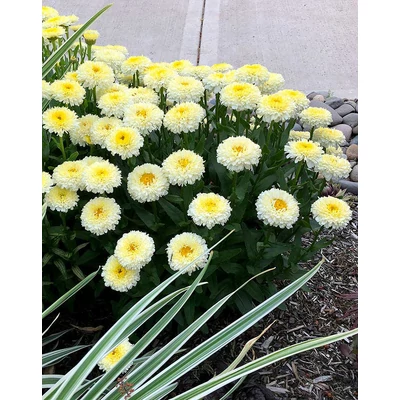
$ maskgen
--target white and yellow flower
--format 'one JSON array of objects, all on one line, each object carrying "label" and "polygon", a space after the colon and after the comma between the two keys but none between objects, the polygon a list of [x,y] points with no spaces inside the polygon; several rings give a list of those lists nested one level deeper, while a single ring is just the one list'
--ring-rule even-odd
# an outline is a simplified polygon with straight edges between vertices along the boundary
[{"label": "white and yellow flower", "polygon": [[309,107],[304,110],[299,114],[300,120],[303,124],[307,124],[308,126],[318,128],[322,127],[326,127],[332,123],[332,114],[327,110],[323,108],[315,107]]},{"label": "white and yellow flower", "polygon": [[142,55],[143,56],[132,56],[127,59],[122,63],[121,68],[122,73],[127,75],[131,75],[131,80],[133,75],[137,72],[139,72],[139,74],[142,74],[146,68],[150,65],[151,65],[151,61],[149,58]]},{"label": "white and yellow flower", "polygon": [[197,269],[201,269],[206,265],[208,257],[208,249],[206,241],[200,236],[193,233],[186,232],[177,235],[168,243],[167,250],[168,262],[172,270],[177,271],[183,269],[193,262],[193,263],[186,271],[189,275]]},{"label": "white and yellow flower", "polygon": [[56,133],[58,136],[62,136],[65,133],[67,133],[74,129],[78,123],[78,119],[75,112],[65,107],[54,107],[47,110],[43,113],[43,125],[45,129],[52,133]]},{"label": "white and yellow flower", "polygon": [[87,61],[77,67],[77,77],[79,82],[85,87],[92,89],[96,87],[101,88],[105,88],[112,85],[114,81],[114,74],[112,69],[106,63],[98,61]]},{"label": "white and yellow flower", "polygon": [[235,79],[239,82],[246,82],[258,86],[262,84],[267,81],[268,81],[270,74],[266,67],[259,64],[246,64],[236,70],[235,75]]},{"label": "white and yellow flower", "polygon": [[59,187],[60,186],[54,186],[46,193],[45,197],[45,201],[50,209],[54,211],[66,212],[74,208],[78,204],[79,197],[76,191],[71,190]]},{"label": "white and yellow flower", "polygon": [[162,66],[158,66],[154,68],[146,68],[143,78],[144,85],[157,91],[160,91],[161,88],[166,88],[172,79],[177,76],[177,72],[171,68]]},{"label": "white and yellow flower", "polygon": [[298,113],[302,111],[309,106],[310,101],[304,93],[300,91],[289,89],[285,89],[277,92],[277,94],[279,94],[285,96],[289,99],[295,103],[296,108],[296,112]]},{"label": "white and yellow flower", "polygon": [[117,186],[118,188],[121,184],[121,172],[118,167],[111,163],[107,160],[95,162],[90,165],[86,165],[83,175],[83,182],[85,186],[85,190],[89,192],[100,194],[107,193],[112,193]]},{"label": "white and yellow flower", "polygon": [[236,82],[229,84],[222,89],[220,93],[220,99],[222,104],[235,110],[240,111],[247,110],[251,110],[255,108],[259,103],[261,99],[261,95],[260,91],[257,87],[252,84],[243,82]]},{"label": "white and yellow flower", "polygon": [[111,255],[107,260],[106,264],[102,267],[102,271],[101,275],[104,281],[104,285],[116,291],[121,292],[126,292],[136,285],[140,279],[140,274],[139,270],[127,269],[122,266],[114,255]]},{"label": "white and yellow flower", "polygon": [[310,140],[299,140],[297,141],[290,141],[285,145],[284,149],[286,154],[288,158],[294,159],[295,163],[301,161],[305,161],[309,169],[317,165],[323,153],[323,150],[319,143],[316,143]]},{"label": "white and yellow flower", "polygon": [[48,193],[53,185],[54,185],[54,183],[50,174],[47,172],[42,171],[42,194],[44,193]]},{"label": "white and yellow flower", "polygon": [[287,139],[296,141],[301,140],[310,140],[310,132],[306,131],[299,131],[291,130],[289,133],[289,138]]},{"label": "white and yellow flower", "polygon": [[80,86],[78,82],[71,80],[55,80],[51,85],[51,94],[52,98],[60,102],[73,106],[77,106],[83,103],[86,93],[84,87]]},{"label": "white and yellow flower", "polygon": [[182,59],[180,60],[176,60],[172,62],[169,64],[172,69],[178,72],[180,72],[184,70],[186,68],[193,65],[189,60]]},{"label": "white and yellow flower", "polygon": [[341,145],[345,143],[346,141],[345,137],[342,131],[337,129],[322,127],[314,130],[313,137],[313,141],[320,143],[324,147],[329,147],[331,146],[336,147]]},{"label": "white and yellow flower", "polygon": [[157,105],[161,102],[158,95],[153,89],[144,87],[138,87],[136,88],[129,88],[128,91],[132,99],[132,103],[151,103],[155,105]]},{"label": "white and yellow flower", "polygon": [[78,123],[76,127],[70,131],[70,137],[72,144],[79,145],[84,147],[92,144],[91,133],[91,129],[93,125],[99,118],[97,115],[87,114],[78,119]]},{"label": "white and yellow flower", "polygon": [[193,183],[201,178],[205,171],[204,162],[202,157],[192,151],[184,149],[174,152],[164,160],[162,167],[163,171],[167,178],[170,184],[174,185],[183,186]]},{"label": "white and yellow flower", "polygon": [[235,76],[234,71],[229,71],[227,72],[213,72],[203,79],[203,84],[206,89],[211,92],[216,93],[220,93],[223,88],[228,85],[234,82]]},{"label": "white and yellow flower", "polygon": [[211,66],[211,69],[216,72],[221,72],[223,73],[229,71],[233,69],[233,67],[231,64],[227,63],[216,63]]},{"label": "white and yellow flower", "polygon": [[90,138],[93,144],[97,144],[101,146],[101,147],[105,147],[105,142],[107,138],[111,133],[115,129],[121,126],[122,124],[120,119],[113,117],[104,117],[98,119],[93,122],[90,133]]},{"label": "white and yellow flower", "polygon": [[124,123],[129,126],[137,130],[141,135],[145,136],[149,135],[152,131],[157,130],[161,128],[164,116],[164,112],[160,108],[154,104],[150,103],[135,103],[137,104],[132,104],[125,108],[124,113]]},{"label": "white and yellow flower", "polygon": [[120,207],[113,198],[97,197],[86,203],[82,210],[81,217],[81,222],[83,227],[90,232],[98,236],[102,235],[115,229],[119,222],[121,217],[121,209]]},{"label": "white and yellow flower", "polygon": [[73,191],[82,190],[84,187],[83,176],[86,166],[80,159],[76,161],[66,161],[54,168],[53,173],[53,179],[56,185],[62,188],[68,189]]},{"label": "white and yellow flower", "polygon": [[350,221],[352,216],[352,212],[348,204],[344,201],[340,199],[330,196],[320,198],[313,203],[311,207],[311,211],[314,219],[322,226],[328,228],[339,229],[345,227]]},{"label": "white and yellow flower", "polygon": [[180,103],[188,102],[192,102],[197,103],[204,94],[204,87],[200,80],[190,77],[182,76],[178,76],[172,79],[171,79],[167,87],[167,97],[170,101]]},{"label": "white and yellow flower", "polygon": [[190,102],[177,104],[173,107],[165,114],[164,121],[164,126],[173,133],[180,134],[186,132],[192,132],[198,129],[200,123],[202,122],[206,115],[205,110],[198,104]]},{"label": "white and yellow flower", "polygon": [[216,224],[225,225],[231,214],[232,209],[228,200],[224,198],[224,197],[214,193],[199,193],[192,201],[189,205],[188,212],[188,216],[190,216],[195,224],[201,226],[205,226],[209,229],[213,228]]},{"label": "white and yellow flower", "polygon": [[245,170],[253,170],[253,167],[258,165],[262,154],[260,146],[244,136],[238,136],[236,137],[231,137],[224,140],[217,148],[217,162],[225,166],[229,171],[239,172]]},{"label": "white and yellow flower", "polygon": [[[120,344],[115,348],[101,360],[97,363],[100,369],[106,372],[110,370],[130,351],[133,346],[127,338],[125,341]],[[130,368],[129,364],[126,369],[126,370]]]},{"label": "white and yellow flower", "polygon": [[139,231],[130,231],[129,233],[125,233],[117,242],[114,255],[123,267],[130,270],[132,269],[139,270],[144,266],[150,262],[155,250],[154,240],[146,233]]},{"label": "white and yellow flower", "polygon": [[290,119],[296,117],[296,110],[295,103],[287,97],[283,96],[278,93],[262,96],[257,109],[257,115],[262,117],[263,120],[270,123],[272,121],[278,122],[282,122]]},{"label": "white and yellow flower", "polygon": [[267,225],[283,228],[291,228],[298,219],[299,217],[299,208],[297,200],[289,193],[280,189],[273,188],[262,192],[257,198],[256,203],[257,217]]},{"label": "white and yellow flower", "polygon": [[138,156],[142,147],[144,143],[144,139],[138,132],[138,131],[132,128],[124,126],[120,126],[122,127],[115,128],[106,139],[105,144],[106,149],[110,151],[113,155],[117,154],[124,160],[133,156]]},{"label": "white and yellow flower", "polygon": [[105,115],[108,117],[114,116],[115,117],[123,117],[125,108],[131,103],[132,99],[128,92],[120,90],[121,91],[115,91],[103,94],[100,98],[98,102],[98,106],[101,110],[101,114]]},{"label": "white and yellow flower", "polygon": [[258,86],[260,90],[262,95],[270,95],[275,93],[282,89],[284,87],[285,81],[282,75],[278,73],[272,73],[270,72],[268,80],[265,81],[259,84]]},{"label": "white and yellow flower", "polygon": [[323,154],[318,162],[315,167],[315,170],[323,175],[326,180],[331,180],[335,182],[341,179],[347,178],[352,170],[350,163],[346,159],[330,154]]},{"label": "white and yellow flower", "polygon": [[155,201],[164,196],[168,193],[169,186],[169,182],[162,169],[156,165],[148,163],[135,167],[133,171],[128,174],[127,183],[128,191],[133,199],[141,203]]}]

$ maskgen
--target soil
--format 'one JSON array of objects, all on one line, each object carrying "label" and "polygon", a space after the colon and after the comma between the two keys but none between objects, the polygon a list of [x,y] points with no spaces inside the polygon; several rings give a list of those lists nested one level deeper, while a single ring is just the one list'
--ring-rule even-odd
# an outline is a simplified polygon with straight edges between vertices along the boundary
[{"label": "soil", "polygon": [[[180,379],[177,389],[169,398],[185,391],[223,371],[238,355],[248,340],[257,336],[274,321],[273,325],[255,344],[242,362],[247,362],[292,344],[318,337],[326,336],[351,329],[357,326],[358,258],[358,199],[354,196],[346,200],[350,203],[353,213],[353,219],[346,228],[321,235],[334,240],[330,246],[320,251],[313,260],[303,265],[307,269],[312,268],[324,256],[326,260],[317,275],[309,282],[307,291],[299,291],[286,301],[284,309],[276,309],[265,318],[205,362]],[[249,376],[227,400],[277,400],[281,399],[298,400],[344,400],[357,399],[357,336],[349,339],[339,342],[283,360]],[[86,308],[83,315],[61,318],[57,325],[57,331],[69,328],[73,329],[61,338],[56,347],[60,348],[78,344],[94,344],[113,323],[110,307],[105,304],[96,304],[91,311]],[[184,348],[191,348],[197,345],[232,322],[240,316],[231,313],[209,322],[209,332],[206,336],[198,332]],[[68,357],[58,364],[45,370],[45,373],[64,373],[78,361],[82,354],[78,353]],[[219,400],[231,388],[232,384],[206,397],[205,400]],[[171,338],[163,335],[157,342],[157,346]],[[282,288],[288,283],[280,282]],[[102,316],[98,317],[100,307]],[[100,371],[94,371],[94,377]],[[306,237],[305,242],[312,240]]]}]

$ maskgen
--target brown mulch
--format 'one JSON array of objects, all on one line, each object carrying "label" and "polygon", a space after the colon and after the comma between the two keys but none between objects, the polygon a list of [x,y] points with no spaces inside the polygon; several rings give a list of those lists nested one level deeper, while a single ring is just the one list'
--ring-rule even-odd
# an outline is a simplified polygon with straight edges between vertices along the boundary
[{"label": "brown mulch", "polygon": [[[250,361],[287,346],[314,338],[326,336],[352,329],[357,326],[357,303],[358,281],[357,275],[358,253],[358,204],[356,196],[349,200],[353,213],[353,219],[345,229],[321,235],[334,240],[330,246],[322,250],[313,260],[302,266],[312,268],[324,256],[326,260],[318,273],[308,284],[309,291],[299,291],[286,301],[286,310],[275,310],[266,318],[247,331],[213,357],[180,379],[179,385],[175,394],[183,392],[221,372],[235,359],[248,340],[257,336],[274,321],[274,325],[262,336],[247,355],[244,362]],[[353,337],[278,362],[249,376],[228,400],[276,400],[280,399],[301,400],[340,400],[357,399],[358,382],[357,365],[357,338]],[[231,384],[206,397],[205,400],[218,400],[231,388]],[[215,333],[234,320],[233,315],[230,320],[218,321],[218,326],[210,326],[210,334]],[[304,238],[305,244],[312,239]],[[201,341],[196,336],[192,341]]]}]

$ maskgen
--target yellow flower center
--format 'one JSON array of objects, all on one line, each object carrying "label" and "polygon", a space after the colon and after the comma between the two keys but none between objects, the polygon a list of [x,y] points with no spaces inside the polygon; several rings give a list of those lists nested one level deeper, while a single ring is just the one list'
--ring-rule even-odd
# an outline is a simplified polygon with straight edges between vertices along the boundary
[{"label": "yellow flower center", "polygon": [[72,84],[68,83],[65,83],[64,85],[64,89],[69,90],[71,90],[73,88]]},{"label": "yellow flower center", "polygon": [[188,166],[189,162],[190,161],[186,158],[182,158],[178,160],[178,163],[181,168],[186,168]]},{"label": "yellow flower center", "polygon": [[240,146],[233,146],[232,149],[235,154],[236,152],[236,156],[238,156],[242,153],[244,152],[244,147],[239,145]]},{"label": "yellow flower center", "polygon": [[129,136],[124,132],[120,132],[122,133],[117,134],[116,139],[117,144],[122,145],[126,144],[128,142],[129,138]]},{"label": "yellow flower center", "polygon": [[91,144],[92,144],[92,142],[89,135],[85,135],[83,139],[86,143]]},{"label": "yellow flower center", "polygon": [[72,174],[76,173],[77,172],[77,168],[75,167],[70,167],[68,170],[69,173]]},{"label": "yellow flower center", "polygon": [[280,199],[276,199],[274,203],[274,206],[276,210],[288,209],[287,208],[287,204],[284,200]]},{"label": "yellow flower center", "polygon": [[241,85],[237,85],[233,87],[234,92],[239,93],[243,91],[244,91],[244,87]]},{"label": "yellow flower center", "polygon": [[179,251],[179,252],[183,257],[187,257],[193,253],[193,249],[189,246],[186,246],[182,247]]},{"label": "yellow flower center", "polygon": [[146,118],[147,116],[147,110],[143,109],[136,111],[136,115],[139,117],[141,117]]},{"label": "yellow flower center", "polygon": [[94,210],[94,215],[96,218],[100,218],[104,212],[103,208],[101,207],[98,208]]},{"label": "yellow flower center", "polygon": [[144,173],[140,178],[140,182],[145,185],[147,186],[151,185],[154,181],[156,177],[155,176],[153,173]]},{"label": "yellow flower center", "polygon": [[92,71],[96,73],[98,73],[100,71],[100,67],[96,65],[95,64],[92,68]]},{"label": "yellow flower center", "polygon": [[216,201],[209,199],[210,200],[206,200],[203,204],[203,209],[207,212],[214,212],[217,205]]},{"label": "yellow flower center", "polygon": [[339,209],[337,205],[333,204],[328,204],[327,207],[329,212],[332,213],[337,213]]},{"label": "yellow flower center", "polygon": [[299,142],[298,146],[299,146],[301,150],[309,150],[313,148],[313,144],[312,143],[304,142]]},{"label": "yellow flower center", "polygon": [[121,266],[119,266],[116,271],[116,272],[118,276],[118,278],[122,278],[126,276],[127,270]]},{"label": "yellow flower center", "polygon": [[177,111],[181,116],[187,112],[188,110],[187,106],[181,106],[177,108]]},{"label": "yellow flower center", "polygon": [[138,248],[136,244],[134,243],[130,243],[128,247],[128,251],[133,252],[135,252],[137,249]]},{"label": "yellow flower center", "polygon": [[180,85],[185,86],[189,86],[189,82],[185,81],[180,83],[182,84]]}]

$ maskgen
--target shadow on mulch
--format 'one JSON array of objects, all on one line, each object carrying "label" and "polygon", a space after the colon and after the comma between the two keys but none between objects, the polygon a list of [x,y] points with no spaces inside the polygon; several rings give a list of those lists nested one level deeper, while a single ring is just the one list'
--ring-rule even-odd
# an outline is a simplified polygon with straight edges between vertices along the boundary
[{"label": "shadow on mulch", "polygon": [[[353,219],[345,229],[322,235],[334,241],[330,246],[324,249],[311,261],[302,265],[305,268],[311,268],[324,256],[326,260],[319,272],[309,283],[307,291],[299,291],[286,301],[284,309],[277,309],[206,361],[181,378],[175,392],[167,398],[170,398],[208,380],[225,369],[238,355],[248,340],[257,336],[274,321],[274,325],[257,341],[242,363],[250,361],[287,346],[314,338],[326,336],[352,329],[357,325],[358,259],[358,203],[356,197],[350,202],[353,213]],[[281,399],[300,400],[344,400],[357,399],[358,376],[357,371],[357,338],[354,337],[280,361],[249,376],[227,400],[277,400]],[[58,348],[79,344],[94,344],[112,324],[111,310],[107,304],[96,304],[92,311],[85,309],[83,315],[59,321],[58,329],[74,328],[58,342]],[[198,333],[186,344],[185,349],[191,349],[241,316],[230,313],[221,315],[208,323],[209,333],[205,335]],[[78,362],[82,354],[78,353],[68,357],[58,364],[46,370],[46,373],[64,373]],[[234,384],[230,384],[208,396],[203,400],[219,400]],[[164,334],[153,345],[158,347],[171,339],[170,334]],[[98,307],[102,308],[103,319],[98,318]],[[96,368],[91,377],[97,376],[101,372]],[[305,237],[304,244],[310,243],[311,239]],[[78,325],[80,321],[85,321],[85,326]],[[281,282],[281,287],[286,286],[287,282]]]}]

